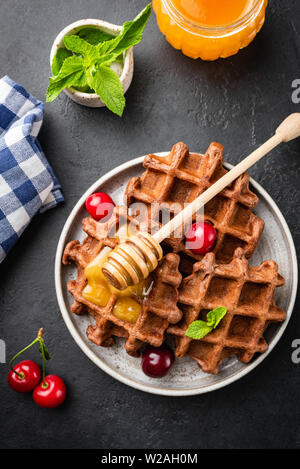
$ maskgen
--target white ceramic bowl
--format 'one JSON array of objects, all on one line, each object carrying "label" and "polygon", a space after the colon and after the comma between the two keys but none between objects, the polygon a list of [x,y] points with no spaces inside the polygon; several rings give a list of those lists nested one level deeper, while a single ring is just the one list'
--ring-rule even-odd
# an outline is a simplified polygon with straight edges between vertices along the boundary
[{"label": "white ceramic bowl", "polygon": [[[58,34],[53,43],[50,54],[50,67],[57,50],[63,45],[63,38],[67,35],[77,34],[76,33],[85,27],[97,27],[106,32],[116,35],[121,31],[122,26],[116,25],[97,19],[84,19],[75,22],[67,26]],[[67,95],[67,96],[77,103],[89,107],[104,107],[105,105],[96,93],[87,93],[78,91],[73,88],[66,88],[63,90]],[[134,66],[133,51],[132,47],[125,52],[123,69],[120,78],[124,93],[126,92],[130,85],[133,77]]]},{"label": "white ceramic bowl", "polygon": [[[69,311],[74,298],[67,292],[66,283],[76,277],[76,268],[72,266],[63,266],[61,262],[63,251],[67,242],[73,239],[82,240],[85,236],[82,227],[82,219],[88,214],[85,208],[85,199],[94,192],[101,191],[109,193],[117,205],[122,203],[125,188],[130,177],[141,175],[144,170],[142,163],[145,157],[140,157],[125,163],[106,174],[97,181],[84,193],[71,212],[63,229],[58,243],[55,264],[55,283],[58,302],[64,320],[73,338],[85,354],[101,369],[116,379],[137,389],[155,394],[174,396],[183,396],[201,394],[221,388],[241,378],[255,368],[270,353],[281,337],[291,316],[295,300],[298,278],[296,253],[293,241],[288,227],[283,216],[275,203],[263,188],[251,178],[251,188],[259,197],[260,201],[254,212],[265,220],[265,228],[256,251],[250,263],[256,266],[264,260],[273,259],[278,263],[280,272],[285,278],[286,282],[284,286],[277,289],[277,304],[287,311],[287,319],[281,324],[274,324],[269,326],[266,335],[269,347],[265,353],[257,356],[248,364],[241,363],[236,357],[231,357],[223,361],[218,375],[210,375],[202,372],[194,360],[188,357],[176,360],[170,371],[163,379],[153,379],[143,374],[140,364],[140,360],[129,356],[124,350],[124,339],[119,339],[113,347],[98,347],[87,340],[86,333],[86,328],[93,320],[87,315],[78,316]],[[279,360],[277,367],[282,366]],[[167,153],[158,153],[162,156]],[[227,168],[232,166],[225,164]]]}]

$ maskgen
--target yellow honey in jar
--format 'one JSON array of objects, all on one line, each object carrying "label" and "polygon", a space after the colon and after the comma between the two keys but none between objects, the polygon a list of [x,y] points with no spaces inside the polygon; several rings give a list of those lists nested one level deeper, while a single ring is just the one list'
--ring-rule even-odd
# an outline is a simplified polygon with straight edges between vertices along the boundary
[{"label": "yellow honey in jar", "polygon": [[225,58],[236,53],[242,48],[246,47],[254,38],[264,23],[268,0],[153,0],[153,8],[156,14],[158,25],[161,31],[166,37],[169,43],[176,49],[181,49],[184,54],[193,58],[201,58],[205,60],[215,60],[221,57]]}]

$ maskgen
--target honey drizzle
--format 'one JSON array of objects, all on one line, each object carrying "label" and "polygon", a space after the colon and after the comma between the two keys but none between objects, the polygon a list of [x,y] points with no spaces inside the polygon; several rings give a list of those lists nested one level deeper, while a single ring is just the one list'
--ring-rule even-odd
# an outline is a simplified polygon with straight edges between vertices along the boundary
[{"label": "honey drizzle", "polygon": [[120,319],[124,320],[131,323],[135,323],[141,312],[141,305],[136,299],[141,299],[148,295],[152,285],[152,280],[149,278],[142,280],[139,284],[129,287],[125,290],[121,291],[113,287],[102,273],[102,266],[106,261],[108,256],[111,251],[110,247],[105,247],[98,256],[85,267],[85,275],[87,279],[87,283],[81,295],[87,300],[99,306],[104,307],[107,305],[112,295],[117,297],[113,310],[113,314]]}]

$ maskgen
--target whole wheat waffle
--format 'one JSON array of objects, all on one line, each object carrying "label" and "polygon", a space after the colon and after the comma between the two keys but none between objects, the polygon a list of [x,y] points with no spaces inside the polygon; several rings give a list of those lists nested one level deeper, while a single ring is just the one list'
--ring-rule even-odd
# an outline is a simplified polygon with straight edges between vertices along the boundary
[{"label": "whole wheat waffle", "polygon": [[153,275],[153,286],[148,296],[143,300],[134,298],[141,303],[142,309],[137,321],[133,324],[118,318],[113,314],[113,309],[118,297],[112,294],[106,306],[102,307],[94,304],[83,297],[82,293],[87,283],[84,271],[85,267],[107,246],[113,249],[120,240],[114,236],[116,228],[125,225],[130,222],[137,223],[128,216],[126,207],[116,207],[112,216],[107,223],[100,223],[91,218],[83,219],[83,229],[88,235],[81,245],[78,241],[72,241],[67,244],[63,257],[63,264],[76,263],[77,267],[77,279],[68,282],[67,288],[72,294],[75,300],[71,308],[72,312],[78,314],[89,313],[95,320],[95,324],[87,327],[87,338],[97,345],[110,346],[114,344],[114,336],[126,338],[125,347],[127,352],[135,356],[144,341],[156,347],[161,345],[164,339],[164,333],[170,323],[176,323],[181,319],[182,314],[177,305],[178,297],[178,288],[182,278],[178,270],[179,256],[171,253],[165,256]]},{"label": "whole wheat waffle", "polygon": [[[230,264],[217,264],[214,253],[208,253],[201,261],[194,264],[192,274],[183,280],[179,290],[179,306],[183,313],[183,319],[176,325],[170,326],[167,332],[175,336],[176,340],[176,356],[181,357],[188,355],[197,361],[204,372],[216,374],[220,364],[225,358],[235,354],[241,362],[248,363],[256,352],[262,353],[267,350],[268,345],[263,335],[265,330],[270,323],[285,321],[286,313],[275,303],[275,288],[284,284],[284,279],[278,273],[278,267],[275,261],[266,261],[255,267],[249,265],[241,248],[237,248]],[[199,340],[191,339],[185,335],[188,326],[197,319],[206,320],[206,315],[208,311],[221,306],[227,307],[228,312],[215,330]]]},{"label": "whole wheat waffle", "polygon": [[[128,206],[138,202],[146,204],[148,208],[146,215],[139,214],[140,222],[148,224],[148,231],[151,225],[157,228],[161,226],[160,218],[165,210],[175,214],[183,208],[183,204],[191,202],[208,188],[227,172],[223,165],[223,146],[215,142],[211,143],[205,154],[190,153],[188,148],[184,143],[180,142],[174,145],[170,153],[166,157],[161,157],[151,154],[145,157],[143,165],[146,169],[142,176],[132,178],[127,185],[125,197]],[[237,246],[243,248],[247,259],[251,256],[255,250],[264,227],[264,221],[250,211],[258,204],[258,198],[249,188],[249,176],[246,172],[204,206],[204,219],[212,223],[217,231],[217,241],[213,251],[220,263],[229,263]],[[172,236],[163,242],[164,246],[176,253],[182,253],[182,271],[191,270],[191,258],[199,260],[203,257],[194,253],[185,246],[184,237],[177,238]]]}]

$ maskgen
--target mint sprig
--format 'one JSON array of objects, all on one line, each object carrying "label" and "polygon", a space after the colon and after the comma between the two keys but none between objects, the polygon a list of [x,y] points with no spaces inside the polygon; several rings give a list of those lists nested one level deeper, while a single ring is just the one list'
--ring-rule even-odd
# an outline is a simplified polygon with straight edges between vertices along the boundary
[{"label": "mint sprig", "polygon": [[81,91],[93,91],[97,93],[100,98],[110,110],[120,116],[122,116],[125,105],[125,99],[122,85],[118,76],[109,66],[114,62],[122,60],[123,53],[131,47],[139,43],[142,38],[142,33],[151,14],[151,3],[149,3],[136,18],[132,21],[125,22],[119,35],[115,37],[103,31],[91,28],[81,29],[78,34],[64,37],[64,44],[65,48],[60,48],[55,55],[52,64],[52,72],[53,76],[49,78],[49,84],[46,96],[46,102],[52,102],[60,93],[65,87],[73,87]]},{"label": "mint sprig", "polygon": [[214,330],[218,326],[220,322],[227,313],[227,308],[223,307],[219,307],[212,310],[207,313],[207,321],[199,320],[193,321],[189,326],[187,330],[185,335],[193,339],[197,340],[201,339]]}]

